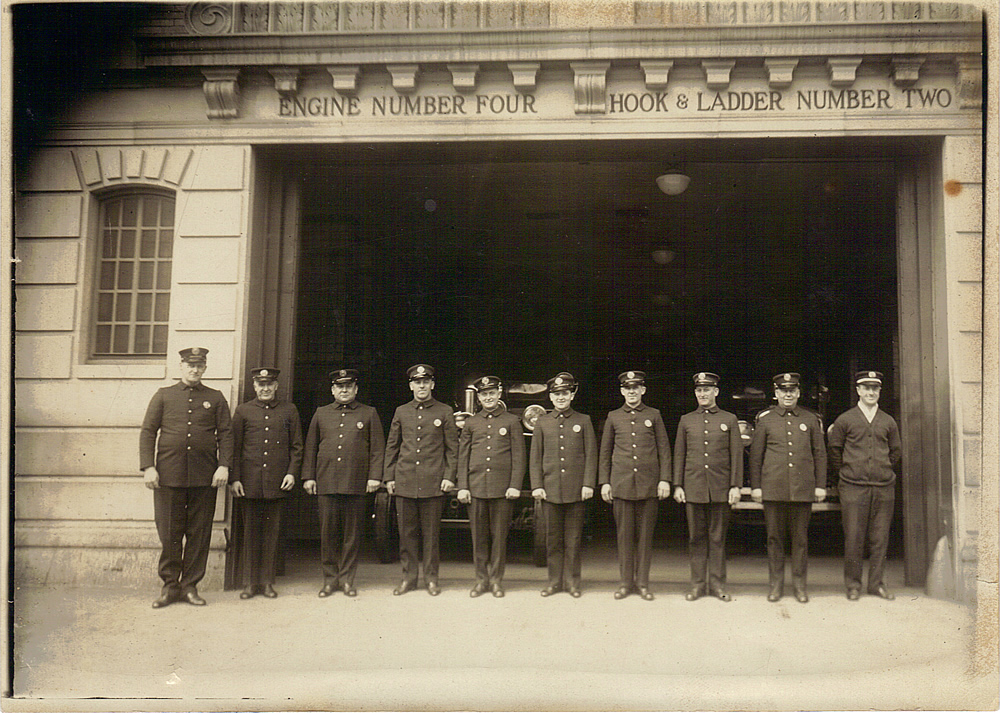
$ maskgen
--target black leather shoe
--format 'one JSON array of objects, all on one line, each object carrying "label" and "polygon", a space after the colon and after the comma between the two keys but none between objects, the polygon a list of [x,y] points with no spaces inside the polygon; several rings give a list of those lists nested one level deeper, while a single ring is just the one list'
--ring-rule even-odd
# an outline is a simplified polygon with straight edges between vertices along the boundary
[{"label": "black leather shoe", "polygon": [[628,596],[631,592],[631,587],[626,586],[622,585],[614,592],[614,599],[619,600],[624,598]]},{"label": "black leather shoe", "polygon": [[438,583],[433,581],[427,583],[427,589],[428,593],[432,596],[438,596],[440,593],[440,589]]},{"label": "black leather shoe", "polygon": [[323,598],[329,597],[334,593],[336,589],[336,585],[332,583],[325,583],[319,591],[318,593],[318,597]]},{"label": "black leather shoe", "polygon": [[192,590],[186,593],[181,597],[190,604],[197,606],[202,606],[206,605],[206,601],[199,596],[197,592]]},{"label": "black leather shoe", "polygon": [[263,596],[267,598],[275,598],[278,596],[272,585],[267,584],[263,586],[262,591]]},{"label": "black leather shoe", "polygon": [[357,590],[350,584],[345,583],[341,585],[341,589],[345,595],[352,598],[357,596]]},{"label": "black leather shoe", "polygon": [[806,603],[810,600],[804,588],[796,588],[794,591],[794,596],[796,600],[800,603]]},{"label": "black leather shoe", "polygon": [[880,585],[874,590],[870,590],[869,594],[888,600],[894,600],[895,598],[893,594],[887,590],[887,589],[884,585]]},{"label": "black leather shoe", "polygon": [[553,585],[550,585],[541,590],[541,597],[548,597],[552,595],[561,591],[561,588]]},{"label": "black leather shoe", "polygon": [[767,601],[772,603],[777,602],[782,598],[783,594],[782,587],[778,586],[776,587],[772,586],[767,596]]},{"label": "black leather shoe", "polygon": [[252,585],[247,585],[244,589],[239,595],[240,599],[244,600],[252,598],[256,593],[256,587]]},{"label": "black leather shoe", "polygon": [[152,608],[156,609],[165,607],[179,600],[178,597],[175,593],[167,592],[160,595],[157,599],[152,602]]},{"label": "black leather shoe", "polygon": [[848,600],[857,601],[860,597],[860,590],[852,588],[847,590],[846,596]]},{"label": "black leather shoe", "polygon": [[643,600],[650,601],[654,600],[654,596],[652,592],[646,587],[639,587],[638,592],[640,596]]},{"label": "black leather shoe", "polygon": [[471,590],[469,594],[471,598],[476,598],[480,596],[486,592],[487,586],[485,582],[477,582]]},{"label": "black leather shoe", "polygon": [[416,584],[411,582],[403,581],[393,590],[393,595],[398,596],[402,595],[416,588]]},{"label": "black leather shoe", "polygon": [[496,598],[500,598],[504,597],[505,593],[503,588],[501,584],[495,581],[491,586],[492,595]]},{"label": "black leather shoe", "polygon": [[722,588],[716,588],[711,594],[722,601],[726,602],[730,602],[732,599],[730,595]]},{"label": "black leather shoe", "polygon": [[569,587],[568,592],[572,598],[579,598],[583,595],[580,589],[576,587]]},{"label": "black leather shoe", "polygon": [[685,595],[685,601],[694,601],[698,599],[705,594],[705,590],[699,587],[692,587]]}]

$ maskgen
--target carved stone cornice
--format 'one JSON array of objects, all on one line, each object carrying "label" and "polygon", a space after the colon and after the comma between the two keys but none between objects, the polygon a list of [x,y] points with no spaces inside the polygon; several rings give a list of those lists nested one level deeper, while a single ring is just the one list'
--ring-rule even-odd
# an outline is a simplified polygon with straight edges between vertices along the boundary
[{"label": "carved stone cornice", "polygon": [[576,114],[604,114],[606,110],[606,76],[611,62],[583,61],[585,62],[571,62],[570,66],[574,74],[574,108]]},{"label": "carved stone cornice", "polygon": [[240,72],[239,68],[222,67],[224,68],[202,68],[202,73],[205,78],[203,85],[203,92],[208,106],[207,115],[208,119],[225,119],[238,117],[240,90],[238,81]]}]

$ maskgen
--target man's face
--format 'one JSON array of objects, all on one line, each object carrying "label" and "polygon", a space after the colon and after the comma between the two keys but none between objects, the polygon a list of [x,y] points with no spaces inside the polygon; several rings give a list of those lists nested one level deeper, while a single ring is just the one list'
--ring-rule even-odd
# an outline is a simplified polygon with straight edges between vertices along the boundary
[{"label": "man's face", "polygon": [[637,407],[641,403],[643,395],[646,393],[646,386],[638,384],[628,384],[621,387],[621,392],[624,398],[626,405],[633,408]]},{"label": "man's face", "polygon": [[434,380],[431,378],[420,378],[409,381],[409,387],[413,393],[416,400],[421,402],[429,400],[434,387]]},{"label": "man's face", "polygon": [[199,384],[205,371],[207,367],[207,363],[195,363],[184,361],[180,363],[181,380],[186,384],[191,385]]},{"label": "man's face", "polygon": [[499,388],[490,388],[484,390],[478,391],[477,395],[479,402],[484,409],[488,410],[492,410],[496,408],[500,400],[501,392]]},{"label": "man's face", "polygon": [[550,399],[557,411],[566,411],[570,406],[572,401],[575,396],[575,392],[571,390],[562,390],[549,393]]},{"label": "man's face", "polygon": [[715,406],[719,392],[718,387],[704,385],[695,387],[694,392],[699,406],[705,408],[711,408]]},{"label": "man's face", "polygon": [[877,404],[880,398],[881,386],[876,384],[859,384],[857,387],[857,391],[860,401],[867,406],[871,407]]},{"label": "man's face", "polygon": [[785,408],[793,408],[796,406],[800,396],[800,391],[798,387],[779,387],[774,391],[779,405]]},{"label": "man's face", "polygon": [[352,381],[344,383],[334,383],[331,387],[331,391],[337,403],[348,404],[354,401],[357,395],[358,387],[356,382]]},{"label": "man's face", "polygon": [[253,384],[254,389],[259,400],[266,402],[274,400],[278,387],[278,383],[276,380],[262,381],[257,381],[255,380]]}]

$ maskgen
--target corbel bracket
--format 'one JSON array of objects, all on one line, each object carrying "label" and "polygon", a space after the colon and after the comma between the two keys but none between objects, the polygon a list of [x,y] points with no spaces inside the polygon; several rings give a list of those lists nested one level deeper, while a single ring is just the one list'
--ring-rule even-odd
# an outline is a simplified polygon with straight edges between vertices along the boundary
[{"label": "corbel bracket", "polygon": [[208,119],[225,119],[238,117],[240,92],[238,79],[240,72],[239,68],[203,68],[202,73],[205,78],[203,85],[203,90],[208,108],[207,115]]}]

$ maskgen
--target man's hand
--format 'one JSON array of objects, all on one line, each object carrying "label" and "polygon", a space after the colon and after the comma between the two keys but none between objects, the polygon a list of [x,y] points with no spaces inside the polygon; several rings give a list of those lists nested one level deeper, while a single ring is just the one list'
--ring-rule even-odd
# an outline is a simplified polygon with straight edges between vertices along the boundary
[{"label": "man's hand", "polygon": [[601,486],[601,496],[603,500],[609,504],[613,502],[612,490],[611,485],[606,483]]},{"label": "man's hand", "polygon": [[446,480],[442,480],[441,487],[442,492],[447,493],[452,491],[455,487],[455,483],[449,480],[445,479]]},{"label": "man's hand", "polygon": [[762,503],[763,497],[762,489],[756,488],[751,490],[751,497],[754,502],[758,503]]},{"label": "man's hand", "polygon": [[234,497],[245,497],[245,492],[241,481],[236,481],[230,485],[230,490]]},{"label": "man's hand", "polygon": [[822,502],[826,497],[826,489],[822,488],[816,488],[814,492],[816,502]]},{"label": "man's hand", "polygon": [[509,500],[517,500],[520,496],[520,490],[517,488],[508,488],[505,492],[505,498]]},{"label": "man's hand", "polygon": [[303,488],[307,494],[312,495],[316,495],[316,479],[310,479],[303,482]]},{"label": "man's hand", "polygon": [[147,488],[151,489],[155,489],[159,487],[159,475],[157,470],[153,465],[144,469],[144,483]]},{"label": "man's hand", "polygon": [[584,501],[588,500],[593,497],[594,489],[588,486],[583,486],[581,493],[582,498]]},{"label": "man's hand", "polygon": [[290,491],[294,486],[295,482],[295,478],[293,474],[286,474],[283,479],[280,488],[283,491]]},{"label": "man's hand", "polygon": [[219,466],[213,474],[212,483],[212,487],[218,488],[223,487],[228,484],[229,468],[225,466]]},{"label": "man's hand", "polygon": [[532,491],[532,497],[538,500],[546,500],[546,491],[542,488],[537,488]]},{"label": "man's hand", "polygon": [[665,481],[659,481],[657,487],[657,497],[661,500],[666,499],[670,496],[671,490],[671,486],[669,482]]},{"label": "man's hand", "polygon": [[366,488],[366,493],[371,493],[377,491],[382,482],[378,480],[371,479],[367,481]]},{"label": "man's hand", "polygon": [[674,489],[673,496],[676,502],[681,504],[686,503],[686,496],[683,487],[679,486]]},{"label": "man's hand", "polygon": [[729,489],[728,497],[729,505],[734,506],[740,502],[741,496],[741,489],[738,487],[733,487]]},{"label": "man's hand", "polygon": [[387,491],[389,495],[394,495],[395,491],[395,480],[385,482]]},{"label": "man's hand", "polygon": [[467,505],[471,503],[471,492],[466,489],[460,489],[457,494],[457,499],[462,503]]}]

